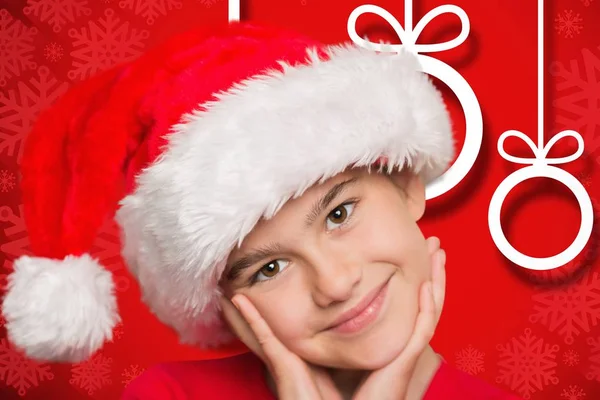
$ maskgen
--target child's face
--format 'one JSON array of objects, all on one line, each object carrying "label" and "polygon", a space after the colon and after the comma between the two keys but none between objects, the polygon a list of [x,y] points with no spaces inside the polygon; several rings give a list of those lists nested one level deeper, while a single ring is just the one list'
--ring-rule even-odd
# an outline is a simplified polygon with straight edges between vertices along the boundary
[{"label": "child's face", "polygon": [[[418,289],[430,276],[430,262],[426,242],[416,223],[423,213],[425,201],[423,184],[415,177],[401,176],[403,191],[387,176],[361,168],[342,173],[319,186],[314,186],[298,199],[291,200],[269,221],[262,220],[229,257],[226,277],[236,262],[259,249],[275,251],[253,260],[250,266],[241,270],[235,278],[223,280],[222,286],[228,298],[239,292],[248,297],[282,343],[290,350],[311,363],[337,368],[360,369],[377,369],[397,356],[404,347],[413,329],[418,310]],[[382,307],[374,320],[353,332],[331,329],[332,324],[371,293],[386,284]],[[319,214],[312,214],[313,206],[324,201],[328,204]]]}]

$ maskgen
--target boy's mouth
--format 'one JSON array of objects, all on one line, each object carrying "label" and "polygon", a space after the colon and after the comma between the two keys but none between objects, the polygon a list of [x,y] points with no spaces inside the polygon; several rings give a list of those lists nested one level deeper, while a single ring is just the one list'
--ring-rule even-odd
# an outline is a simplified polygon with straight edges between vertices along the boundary
[{"label": "boy's mouth", "polygon": [[348,334],[356,333],[362,330],[372,323],[378,316],[384,302],[391,277],[372,290],[356,305],[343,313],[326,329],[337,333]]}]

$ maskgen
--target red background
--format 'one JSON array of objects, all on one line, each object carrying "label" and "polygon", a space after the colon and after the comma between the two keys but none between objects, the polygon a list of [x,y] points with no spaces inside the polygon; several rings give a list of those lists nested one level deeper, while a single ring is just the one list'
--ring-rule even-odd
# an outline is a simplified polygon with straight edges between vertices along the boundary
[{"label": "red background", "polygon": [[[586,250],[567,266],[547,273],[532,273],[507,261],[494,245],[487,224],[487,207],[498,184],[521,165],[511,164],[499,156],[495,146],[500,133],[513,128],[537,138],[537,2],[533,0],[453,0],[470,15],[471,35],[459,48],[433,54],[460,72],[471,85],[481,104],[484,120],[484,142],[477,162],[465,180],[447,194],[430,202],[422,227],[426,234],[439,236],[448,253],[447,303],[432,346],[455,366],[527,399],[600,399],[600,267],[597,259],[598,223]],[[109,66],[131,59],[173,33],[201,24],[227,20],[226,0],[4,0],[0,2],[0,280],[3,287],[15,257],[30,252],[21,217],[18,168],[21,145],[39,111],[55,101],[71,84]],[[116,399],[130,379],[155,362],[227,355],[236,348],[208,354],[178,344],[174,334],[160,324],[139,301],[139,289],[119,259],[118,231],[108,222],[99,236],[93,252],[115,273],[123,322],[118,328],[114,342],[106,345],[91,361],[76,365],[37,364],[27,360],[9,346],[0,327],[0,398],[5,399]],[[545,12],[546,138],[563,129],[575,129],[585,137],[586,154],[575,162],[561,166],[581,180],[593,199],[600,197],[598,169],[600,150],[600,0],[546,0]],[[509,194],[503,206],[503,225],[509,239],[517,249],[532,256],[550,256],[568,247],[578,231],[580,214],[576,200],[567,187],[549,180],[535,179],[523,183]],[[242,19],[282,24],[332,44],[347,40],[346,19],[363,0],[249,0],[242,3]],[[418,43],[441,42],[452,38],[459,33],[458,18],[444,16],[431,22]],[[395,41],[393,32],[374,16],[359,19],[359,32]],[[464,136],[464,118],[451,90],[445,92],[455,120],[458,141]],[[414,1],[414,23],[428,11],[447,2],[439,0]],[[370,3],[382,6],[403,22],[403,0],[379,0]],[[575,150],[568,139],[554,147],[553,155],[565,155]],[[530,157],[528,149],[516,141],[507,141],[512,153]]]}]

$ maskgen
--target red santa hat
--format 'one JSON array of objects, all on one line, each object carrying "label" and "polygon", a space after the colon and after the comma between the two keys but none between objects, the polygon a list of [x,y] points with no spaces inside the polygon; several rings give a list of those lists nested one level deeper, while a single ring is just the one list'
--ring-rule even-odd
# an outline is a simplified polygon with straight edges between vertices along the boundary
[{"label": "red santa hat", "polygon": [[239,244],[261,218],[270,218],[290,199],[300,196],[306,189],[352,167],[368,166],[385,156],[388,168],[412,168],[427,183],[443,173],[454,154],[450,120],[443,99],[411,53],[383,54],[346,44],[326,45],[289,31],[244,23],[232,23],[222,29],[194,30],[171,38],[133,62],[110,69],[75,86],[40,117],[27,140],[22,161],[22,189],[24,215],[34,255],[17,258],[2,305],[9,340],[33,359],[78,362],[86,359],[112,337],[112,330],[120,320],[111,274],[88,254],[100,226],[108,218],[115,218],[122,231],[122,255],[132,275],[139,281],[145,302],[158,318],[177,332],[182,342],[208,347],[226,343],[233,338],[222,318],[218,306],[219,284],[229,252]]}]

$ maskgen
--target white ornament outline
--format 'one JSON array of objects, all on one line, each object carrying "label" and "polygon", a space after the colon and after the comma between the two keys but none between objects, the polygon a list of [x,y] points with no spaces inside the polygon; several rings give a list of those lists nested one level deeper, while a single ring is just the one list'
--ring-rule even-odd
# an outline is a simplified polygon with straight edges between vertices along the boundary
[{"label": "white ornament outline", "polygon": [[[465,11],[456,5],[442,5],[431,10],[413,27],[413,0],[405,0],[405,15],[404,28],[400,23],[391,13],[381,7],[373,5],[363,5],[356,8],[352,11],[348,19],[347,28],[350,39],[357,45],[364,48],[380,52],[399,53],[404,50],[414,54],[418,60],[422,71],[439,79],[451,88],[457,97],[465,114],[466,128],[464,144],[456,160],[443,174],[427,184],[426,189],[426,199],[429,200],[440,196],[452,189],[464,179],[473,166],[479,154],[483,138],[483,121],[481,109],[477,98],[473,90],[466,80],[453,68],[439,60],[420,53],[440,52],[457,47],[466,40],[470,32],[470,21]],[[382,18],[393,28],[400,40],[401,44],[374,43],[360,37],[356,31],[356,22],[360,16],[367,13],[375,14]],[[434,19],[443,14],[455,14],[461,22],[461,32],[456,38],[442,43],[424,44],[417,43],[419,37],[427,25]]]},{"label": "white ornament outline", "polygon": [[[515,130],[506,130],[498,139],[498,152],[507,161],[520,164],[532,164],[514,172],[504,179],[493,194],[488,211],[488,224],[492,238],[500,251],[512,262],[526,269],[542,271],[555,269],[565,265],[576,257],[585,247],[591,236],[594,224],[593,207],[591,199],[584,186],[571,174],[552,165],[569,163],[580,157],[584,150],[584,142],[582,137],[578,132],[571,130],[565,130],[555,135],[544,146],[544,0],[538,0],[538,66],[537,70],[538,76],[538,142],[536,146],[530,138],[522,132]],[[573,192],[579,204],[581,215],[581,222],[577,236],[569,246],[561,252],[549,257],[530,257],[518,251],[509,243],[504,234],[501,223],[501,209],[504,201],[509,192],[521,182],[536,177],[543,177],[553,179],[562,183]],[[507,153],[504,147],[504,142],[509,137],[519,138],[529,146],[534,156],[533,158],[516,157]],[[571,137],[576,139],[578,147],[574,153],[566,157],[552,158],[548,157],[550,150],[557,142],[566,137]]]}]

